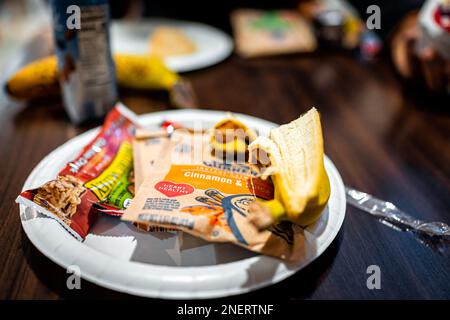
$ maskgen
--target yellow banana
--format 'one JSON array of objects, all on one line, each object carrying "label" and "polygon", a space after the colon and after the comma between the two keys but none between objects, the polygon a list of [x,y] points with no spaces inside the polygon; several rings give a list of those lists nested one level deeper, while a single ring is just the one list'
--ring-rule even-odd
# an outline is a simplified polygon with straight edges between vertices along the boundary
[{"label": "yellow banana", "polygon": [[257,201],[249,208],[249,219],[259,228],[265,228],[280,220],[289,220],[300,225],[308,225],[317,220],[325,207],[330,195],[330,186],[328,177],[325,170],[323,160],[324,156],[322,131],[320,123],[320,117],[316,109],[312,109],[298,119],[290,123],[271,130],[269,138],[259,137],[249,145],[250,162],[261,164],[263,177],[271,176],[275,189],[275,199],[271,201]]},{"label": "yellow banana", "polygon": [[[167,68],[159,57],[153,56],[135,55],[115,54],[114,59],[116,70],[116,76],[118,84],[123,87],[150,90],[168,90],[171,95],[172,102],[181,107],[194,107],[195,103],[192,89],[187,81],[180,78],[180,76]],[[25,66],[14,74],[6,83],[6,90],[13,97],[20,99],[34,99],[60,93],[58,79],[57,60],[55,56],[51,56],[33,62]]]},{"label": "yellow banana", "polygon": [[114,59],[116,70],[116,78],[119,85],[126,87],[140,89],[161,89],[170,90],[179,79],[178,75],[167,68],[161,59],[155,56],[125,55],[114,54]]},{"label": "yellow banana", "polygon": [[31,63],[27,65],[14,74],[6,83],[6,91],[12,96],[19,99],[34,99],[48,95],[59,94],[60,90],[58,81],[57,60],[55,56],[50,56]]}]

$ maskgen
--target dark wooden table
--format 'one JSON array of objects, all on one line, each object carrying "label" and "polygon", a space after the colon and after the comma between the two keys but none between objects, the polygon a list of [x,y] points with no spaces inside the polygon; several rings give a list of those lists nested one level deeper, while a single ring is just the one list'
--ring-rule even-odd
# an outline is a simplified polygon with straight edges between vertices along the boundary
[{"label": "dark wooden table", "polygon": [[[392,201],[406,211],[424,220],[437,220],[450,223],[450,144],[450,101],[430,97],[416,89],[407,88],[398,80],[385,59],[369,64],[362,64],[346,53],[319,53],[314,55],[298,55],[251,60],[245,60],[235,56],[214,67],[186,74],[192,82],[202,107],[210,109],[219,109],[245,113],[279,123],[289,122],[312,106],[316,106],[322,114],[326,151],[339,170],[346,184]],[[422,244],[409,233],[396,231],[383,225],[370,216],[348,206],[344,225],[337,238],[321,257],[296,275],[276,285],[234,298],[239,300],[276,298],[284,300],[309,299],[412,299],[450,298],[450,255],[443,255]],[[82,290],[66,290],[66,272],[42,255],[29,241],[21,228],[18,205],[14,201],[30,171],[50,151],[88,128],[76,128],[69,123],[59,100],[48,100],[25,106],[3,99],[0,108],[0,262],[0,298],[21,299],[100,298],[134,298],[129,296],[104,289],[84,281]],[[121,92],[123,102],[139,114],[167,108],[169,104],[165,93]],[[368,265],[378,265],[381,270],[381,290],[369,290],[366,286]],[[33,51],[23,59],[30,59],[39,54]]]}]

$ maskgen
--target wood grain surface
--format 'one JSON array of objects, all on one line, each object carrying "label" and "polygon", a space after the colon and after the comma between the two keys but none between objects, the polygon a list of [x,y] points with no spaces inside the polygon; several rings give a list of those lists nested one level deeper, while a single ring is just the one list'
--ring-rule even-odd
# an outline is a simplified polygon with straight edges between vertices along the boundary
[{"label": "wood grain surface", "polygon": [[[333,52],[246,60],[233,56],[216,66],[184,75],[191,80],[202,108],[226,110],[244,113],[279,123],[284,123],[294,119],[311,106],[317,107],[322,117],[326,152],[338,168],[346,184],[391,201],[409,213],[424,220],[436,220],[450,223],[450,147],[450,105],[448,99],[430,97],[416,88],[408,88],[397,79],[388,62],[383,58],[371,64],[362,64],[346,53]],[[312,299],[450,299],[450,260],[448,255],[441,254],[424,245],[409,233],[395,231],[355,208],[348,207],[345,222],[337,238],[321,257],[301,272],[276,285],[234,298],[242,300],[272,297],[285,300]],[[95,125],[76,128],[70,124],[58,99],[48,99],[27,105],[11,101],[3,96],[0,106],[0,256],[0,299],[119,298],[135,298],[102,288],[83,280],[81,290],[70,291],[66,287],[66,272],[41,254],[30,242],[22,231],[18,206],[14,201],[29,173],[44,156],[63,143]],[[169,108],[168,98],[165,93],[121,91],[121,100],[139,114]],[[370,290],[366,288],[367,267],[374,264],[381,268],[381,290]],[[24,61],[45,54],[45,50],[31,50],[20,59]]]}]

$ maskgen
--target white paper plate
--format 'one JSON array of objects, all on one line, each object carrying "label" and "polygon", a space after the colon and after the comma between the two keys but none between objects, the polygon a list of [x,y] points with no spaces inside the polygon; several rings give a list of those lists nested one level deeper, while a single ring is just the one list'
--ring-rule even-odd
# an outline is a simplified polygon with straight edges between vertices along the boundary
[{"label": "white paper plate", "polygon": [[216,28],[200,23],[161,19],[144,19],[142,20],[133,22],[121,21],[112,23],[111,32],[111,41],[112,51],[116,53],[123,53],[149,55],[150,51],[149,39],[151,34],[156,27],[165,26],[175,27],[181,29],[195,44],[197,49],[193,54],[169,57],[165,59],[166,65],[175,72],[184,72],[191,71],[207,67],[216,64],[229,56],[233,49],[233,42],[228,35]]},{"label": "white paper plate", "polygon": [[[276,283],[290,276],[310,263],[324,252],[336,236],[344,220],[346,206],[344,188],[340,175],[331,161],[326,157],[325,166],[331,182],[331,195],[328,205],[319,221],[305,230],[306,242],[305,259],[293,265],[274,258],[257,255],[234,245],[209,243],[185,234],[181,237],[177,234],[139,232],[132,226],[113,217],[104,217],[99,220],[83,243],[78,241],[67,232],[54,220],[21,206],[20,211],[23,228],[31,241],[42,253],[59,265],[65,268],[71,265],[76,265],[81,269],[81,277],[106,288],[141,296],[175,299],[213,298],[239,294]],[[98,129],[94,129],[72,139],[55,150],[43,159],[32,172],[26,181],[23,189],[34,188],[55,177],[64,164],[73,159],[83,146],[93,138]],[[174,121],[190,126],[201,118],[206,128],[225,116],[225,112],[200,110],[176,110],[149,114],[141,116],[142,123],[151,127],[156,127],[164,120]],[[275,124],[258,118],[237,114],[238,118],[265,135]]]}]

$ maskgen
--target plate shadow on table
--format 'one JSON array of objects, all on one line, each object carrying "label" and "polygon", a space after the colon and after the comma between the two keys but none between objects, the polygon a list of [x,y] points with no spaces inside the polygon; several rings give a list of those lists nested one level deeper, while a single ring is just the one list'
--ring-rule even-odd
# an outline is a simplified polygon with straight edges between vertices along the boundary
[{"label": "plate shadow on table", "polygon": [[[217,299],[209,300],[212,304],[227,300],[231,301],[244,300],[267,300],[267,298],[274,300],[299,299],[306,299],[311,296],[314,291],[326,277],[331,267],[339,249],[342,239],[341,230],[330,246],[325,251],[322,255],[309,265],[294,275],[274,285],[241,295]],[[35,274],[38,279],[50,290],[63,299],[122,299],[126,300],[137,299],[145,299],[142,298],[118,292],[101,287],[82,278],[80,290],[69,290],[66,285],[69,274],[62,268],[43,255],[29,240],[22,229],[22,251],[29,266]],[[158,299],[150,299],[154,301],[163,301]]]}]

